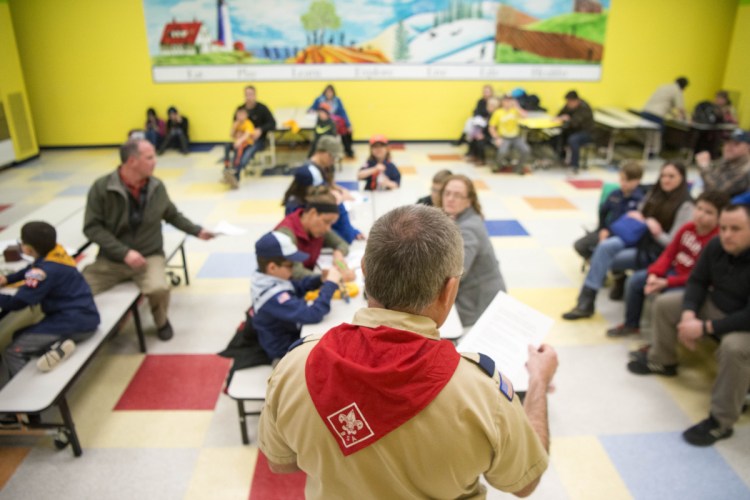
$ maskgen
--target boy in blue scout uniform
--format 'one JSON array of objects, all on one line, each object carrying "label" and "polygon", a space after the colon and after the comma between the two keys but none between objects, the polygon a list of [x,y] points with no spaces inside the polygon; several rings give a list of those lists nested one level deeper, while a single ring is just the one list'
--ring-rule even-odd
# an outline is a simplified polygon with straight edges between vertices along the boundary
[{"label": "boy in blue scout uniform", "polygon": [[[259,343],[275,364],[287,351],[290,345],[299,339],[302,325],[319,323],[330,310],[330,301],[341,280],[340,272],[335,266],[330,269],[324,282],[320,275],[309,276],[300,280],[291,280],[293,262],[304,262],[310,256],[306,253],[299,251],[290,238],[282,233],[275,231],[266,234],[257,241],[255,247],[258,266],[252,277],[251,294],[253,307],[252,322],[257,331]],[[312,304],[308,305],[304,298],[307,291],[320,288],[319,295]]]},{"label": "boy in blue scout uniform", "polygon": [[29,222],[21,228],[22,252],[34,258],[34,262],[22,270],[0,278],[0,286],[22,282],[15,295],[0,294],[0,308],[3,314],[39,304],[45,319],[14,333],[13,340],[4,353],[5,363],[11,377],[20,371],[32,356],[41,355],[37,363],[38,368],[43,371],[49,371],[73,352],[76,343],[86,340],[94,334],[100,319],[90,288],[76,267],[76,263],[56,241],[56,228],[45,222]]}]

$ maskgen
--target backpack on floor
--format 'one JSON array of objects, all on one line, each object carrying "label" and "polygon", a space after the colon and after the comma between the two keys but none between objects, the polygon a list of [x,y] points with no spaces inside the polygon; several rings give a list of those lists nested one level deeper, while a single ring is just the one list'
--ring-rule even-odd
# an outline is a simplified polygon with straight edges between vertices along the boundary
[{"label": "backpack on floor", "polygon": [[702,101],[695,106],[692,116],[692,121],[696,123],[705,124],[709,124],[711,125],[723,122],[723,117],[720,108],[710,101]]}]

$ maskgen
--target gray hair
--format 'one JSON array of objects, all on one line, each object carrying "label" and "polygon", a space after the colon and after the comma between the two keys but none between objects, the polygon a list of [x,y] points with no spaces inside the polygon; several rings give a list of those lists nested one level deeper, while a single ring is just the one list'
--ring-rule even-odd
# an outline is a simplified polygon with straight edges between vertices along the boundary
[{"label": "gray hair", "polygon": [[120,158],[122,164],[126,163],[129,158],[133,156],[137,156],[140,154],[139,149],[139,144],[146,140],[141,138],[132,138],[120,146],[119,152]]},{"label": "gray hair", "polygon": [[418,314],[435,301],[442,290],[448,278],[461,276],[463,266],[463,239],[454,221],[439,209],[420,205],[411,205],[394,209],[378,219],[373,226],[367,240],[364,262],[366,293],[385,308]]}]

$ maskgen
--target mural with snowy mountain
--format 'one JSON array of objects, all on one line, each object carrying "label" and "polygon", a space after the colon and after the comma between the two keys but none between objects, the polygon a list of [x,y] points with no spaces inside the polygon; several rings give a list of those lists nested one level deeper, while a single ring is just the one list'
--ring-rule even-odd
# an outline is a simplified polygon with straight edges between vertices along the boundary
[{"label": "mural with snowy mountain", "polygon": [[156,82],[188,81],[398,79],[595,80],[600,78],[610,0],[214,0],[143,0],[149,48]]}]

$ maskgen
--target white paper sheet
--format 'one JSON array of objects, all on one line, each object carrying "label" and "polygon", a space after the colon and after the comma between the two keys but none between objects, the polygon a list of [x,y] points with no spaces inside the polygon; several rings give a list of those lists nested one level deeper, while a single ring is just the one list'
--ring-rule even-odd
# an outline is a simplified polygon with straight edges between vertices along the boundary
[{"label": "white paper sheet", "polygon": [[461,352],[478,352],[489,356],[495,361],[497,369],[510,379],[516,391],[524,391],[528,389],[528,374],[525,364],[528,359],[528,345],[539,346],[554,322],[553,319],[541,313],[503,292],[499,292],[495,298],[472,328],[459,342],[457,348]]},{"label": "white paper sheet", "polygon": [[212,231],[214,233],[218,235],[238,236],[243,235],[247,232],[246,229],[233,225],[226,221],[222,220],[216,226]]}]

